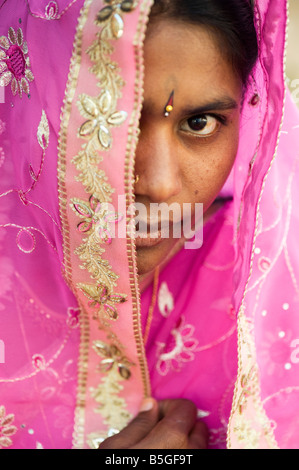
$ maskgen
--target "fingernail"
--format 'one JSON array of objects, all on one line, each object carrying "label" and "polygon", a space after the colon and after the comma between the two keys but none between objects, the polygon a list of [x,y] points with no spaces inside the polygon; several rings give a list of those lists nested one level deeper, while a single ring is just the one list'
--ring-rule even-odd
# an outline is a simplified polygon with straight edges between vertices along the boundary
[{"label": "fingernail", "polygon": [[148,398],[143,400],[139,409],[139,412],[144,412],[149,411],[153,408],[154,402],[155,401],[151,398]]}]

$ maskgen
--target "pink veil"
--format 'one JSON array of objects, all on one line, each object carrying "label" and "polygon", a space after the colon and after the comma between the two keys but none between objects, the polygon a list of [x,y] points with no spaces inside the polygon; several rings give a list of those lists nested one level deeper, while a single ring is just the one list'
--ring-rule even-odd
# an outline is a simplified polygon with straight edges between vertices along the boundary
[{"label": "pink veil", "polygon": [[[138,288],[134,242],[130,236],[112,238],[110,234],[131,220],[127,210],[133,201],[134,154],[138,137],[138,123],[142,102],[143,61],[142,47],[151,1],[31,0],[20,2],[12,0],[0,3],[0,91],[0,170],[0,448],[96,448],[101,440],[123,428],[138,411],[142,398],[152,394],[158,398],[182,396],[196,401],[201,419],[206,420],[213,436],[209,447],[252,448],[298,447],[298,367],[299,325],[297,320],[299,267],[296,243],[296,233],[299,221],[294,201],[298,200],[297,168],[299,116],[285,88],[284,72],[287,14],[286,1],[258,0],[255,6],[260,55],[244,104],[240,144],[233,177],[233,200],[205,229],[203,249],[194,256],[193,250],[181,252],[161,274],[158,298],[148,341],[145,346],[142,336],[151,299],[151,287],[141,296]],[[184,282],[173,276],[173,267],[189,270]],[[171,341],[179,335],[184,346],[174,356]],[[212,374],[207,372],[211,363],[217,363]],[[204,334],[211,321],[214,330]],[[200,311],[209,313],[207,318],[198,315]],[[214,285],[220,286],[216,299]]]}]

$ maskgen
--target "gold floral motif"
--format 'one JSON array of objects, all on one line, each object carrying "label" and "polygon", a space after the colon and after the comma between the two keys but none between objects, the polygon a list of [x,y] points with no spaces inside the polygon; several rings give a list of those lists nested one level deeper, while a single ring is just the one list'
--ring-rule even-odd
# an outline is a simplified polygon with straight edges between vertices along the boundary
[{"label": "gold floral motif", "polygon": [[81,126],[79,130],[79,135],[82,137],[89,137],[96,134],[99,142],[103,150],[107,150],[110,149],[112,142],[112,138],[110,130],[110,126],[119,126],[127,119],[127,113],[123,111],[115,111],[111,112],[112,97],[108,90],[103,90],[103,91],[97,100],[91,98],[86,95],[82,95],[79,102],[79,108],[83,116],[88,119]]},{"label": "gold floral motif", "polygon": [[104,2],[108,5],[101,10],[97,16],[97,23],[100,24],[108,20],[109,22],[110,33],[114,39],[118,39],[123,35],[124,25],[122,17],[122,12],[130,12],[136,7],[137,3],[135,0],[125,0],[121,1],[115,0],[107,0]]},{"label": "gold floral motif", "polygon": [[122,215],[117,213],[110,209],[109,205],[106,203],[101,203],[98,199],[91,196],[88,205],[83,201],[76,198],[72,199],[74,209],[84,221],[80,222],[77,227],[79,231],[84,233],[89,231],[94,228],[95,231],[100,240],[108,244],[112,243],[112,236],[115,235],[111,233],[111,225],[116,223],[122,219]]},{"label": "gold floral motif", "polygon": [[[133,364],[128,361],[117,346],[106,344],[100,341],[94,341],[93,346],[95,351],[102,359],[98,367],[98,372],[105,373],[99,385],[95,388],[91,388],[91,394],[97,404],[95,411],[102,415],[109,430],[113,429],[115,433],[124,428],[127,424],[131,417],[130,413],[126,409],[126,404],[125,399],[120,396],[120,393],[123,389],[122,381],[130,379],[131,374],[130,369]],[[107,438],[107,434],[102,437]]]},{"label": "gold floral motif", "polygon": [[124,303],[126,300],[126,295],[118,294],[109,294],[106,286],[100,285],[96,286],[79,283],[78,285],[85,294],[90,300],[90,306],[93,307],[100,307],[100,308],[97,314],[94,318],[98,318],[100,322],[103,316],[103,310],[107,318],[115,320],[118,318],[118,313],[114,305],[115,304]]},{"label": "gold floral motif", "polygon": [[[115,434],[125,427],[130,419],[132,418],[131,414],[127,411],[125,399],[120,395],[123,389],[122,380],[117,369],[113,367],[108,374],[104,375],[101,382],[97,387],[90,390],[92,396],[97,404],[95,411],[96,413],[100,413],[104,418],[104,422],[107,426],[107,432],[99,432],[98,436],[103,440],[108,437],[113,428],[113,434]],[[92,436],[93,435],[88,435],[89,442]]]},{"label": "gold floral motif", "polygon": [[10,447],[12,444],[11,436],[15,434],[17,431],[17,427],[12,424],[14,420],[14,415],[12,414],[6,414],[6,411],[4,405],[0,406],[0,449]]},{"label": "gold floral motif", "polygon": [[42,154],[42,158],[40,163],[40,167],[37,173],[33,170],[31,163],[29,166],[29,172],[33,180],[33,183],[29,189],[25,193],[19,192],[20,199],[21,197],[25,203],[26,199],[26,193],[34,189],[35,185],[38,181],[42,172],[43,167],[45,158],[45,152],[49,144],[50,133],[48,121],[46,114],[44,110],[42,110],[42,114],[40,122],[38,127],[37,134],[37,139],[39,144],[43,151]]},{"label": "gold floral motif", "polygon": [[42,114],[37,133],[37,137],[39,144],[43,150],[46,150],[49,144],[49,137],[50,133],[49,126],[46,114],[44,110],[42,110]]},{"label": "gold floral motif", "polygon": [[99,367],[100,372],[106,372],[112,370],[114,367],[123,379],[128,380],[131,375],[130,368],[133,364],[129,362],[125,356],[122,353],[118,347],[113,344],[109,346],[101,341],[94,341],[93,348],[99,356],[103,357],[103,358]]},{"label": "gold floral motif", "polygon": [[106,432],[92,433],[88,436],[88,445],[92,448],[98,448],[99,444],[105,439],[117,433],[126,426],[128,422],[132,417],[126,409],[126,401],[120,396],[120,392],[124,389],[121,382],[130,378],[131,374],[130,370],[133,364],[129,362],[118,347],[113,344],[109,345],[101,341],[94,341],[93,348],[98,355],[102,358],[101,362],[98,367],[97,371],[101,373],[105,373],[100,383],[97,387],[90,390],[92,396],[97,404],[95,412],[100,413],[103,417],[108,429]]}]

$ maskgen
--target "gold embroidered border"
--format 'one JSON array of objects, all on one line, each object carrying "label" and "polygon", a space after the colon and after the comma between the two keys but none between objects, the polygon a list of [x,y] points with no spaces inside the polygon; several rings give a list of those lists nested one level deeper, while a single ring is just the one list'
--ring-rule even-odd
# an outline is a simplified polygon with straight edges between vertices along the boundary
[{"label": "gold embroidered border", "polygon": [[[273,429],[262,405],[260,390],[258,366],[256,362],[255,347],[251,331],[252,327],[246,318],[243,308],[239,313],[238,322],[238,345],[239,365],[238,378],[233,401],[229,430],[227,440],[227,447],[231,449],[231,432],[235,435],[241,447],[247,449],[251,449],[260,448],[260,442],[267,442],[267,446],[273,449],[277,449],[277,444],[275,440]],[[249,416],[246,410],[250,404],[250,410],[254,410],[254,414]]]},{"label": "gold embroidered border", "polygon": [[[108,182],[105,172],[98,167],[104,157],[100,154],[111,148],[112,140],[111,127],[121,125],[127,117],[125,112],[117,110],[117,103],[124,83],[118,72],[117,64],[112,62],[110,57],[113,50],[110,40],[117,40],[122,36],[124,25],[122,16],[136,7],[138,2],[132,0],[117,2],[113,0],[98,13],[97,22],[101,28],[96,39],[87,52],[94,64],[91,71],[97,78],[101,90],[97,98],[84,94],[79,97],[78,109],[85,120],[79,129],[78,136],[85,140],[79,153],[72,159],[78,171],[77,181],[81,182],[89,196],[89,201],[72,198],[71,207],[81,220],[77,227],[84,237],[76,252],[83,263],[81,267],[89,272],[93,283],[72,285],[72,274],[69,232],[67,213],[67,196],[65,184],[67,132],[70,118],[71,106],[74,97],[81,64],[82,32],[87,19],[92,0],[87,0],[82,8],[76,34],[64,106],[61,119],[62,123],[59,140],[58,175],[60,208],[64,243],[65,269],[66,279],[73,291],[80,289],[90,302],[90,306],[98,308],[94,317],[98,322],[99,328],[106,331],[109,344],[96,340],[92,346],[101,359],[98,370],[105,374],[99,386],[92,390],[92,395],[99,406],[95,411],[101,413],[110,430],[116,425],[121,428],[125,425],[130,417],[125,410],[125,401],[116,396],[113,414],[110,407],[108,414],[103,405],[103,397],[108,396],[110,403],[114,401],[113,396],[119,394],[123,387],[120,382],[130,377],[132,362],[125,356],[124,347],[113,332],[110,322],[118,319],[118,312],[115,305],[125,301],[125,294],[114,294],[118,277],[103,257],[105,250],[102,246],[109,238],[109,225],[103,225],[105,213],[103,205],[111,200],[113,189]],[[86,363],[89,343],[89,319],[81,304],[81,315],[82,338],[80,350],[78,396],[75,427],[74,447],[84,447],[83,439],[84,411],[87,373],[82,366]],[[136,261],[134,255],[135,249],[131,237],[127,240],[130,274],[130,282],[133,298],[133,326],[144,384],[145,394],[149,391],[147,370],[141,337],[139,313],[139,295],[137,281]],[[132,198],[132,158],[136,145],[135,137],[141,103],[141,93],[136,91],[138,78],[136,85],[135,105],[129,133],[126,156],[126,177],[127,206]],[[139,46],[144,36],[145,24],[148,12],[145,7],[138,25],[137,42]],[[99,440],[100,435],[90,435],[89,439],[91,447]]]}]

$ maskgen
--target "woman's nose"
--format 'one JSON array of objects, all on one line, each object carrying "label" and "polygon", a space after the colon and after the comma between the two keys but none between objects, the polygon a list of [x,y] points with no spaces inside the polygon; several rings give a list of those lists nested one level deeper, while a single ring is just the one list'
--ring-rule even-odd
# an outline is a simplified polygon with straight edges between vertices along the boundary
[{"label": "woman's nose", "polygon": [[150,132],[145,132],[141,131],[136,153],[135,168],[135,175],[137,175],[135,186],[135,195],[144,196],[148,198],[153,202],[166,202],[177,195],[182,190],[178,153],[174,138],[168,126],[162,127],[152,128]]}]

